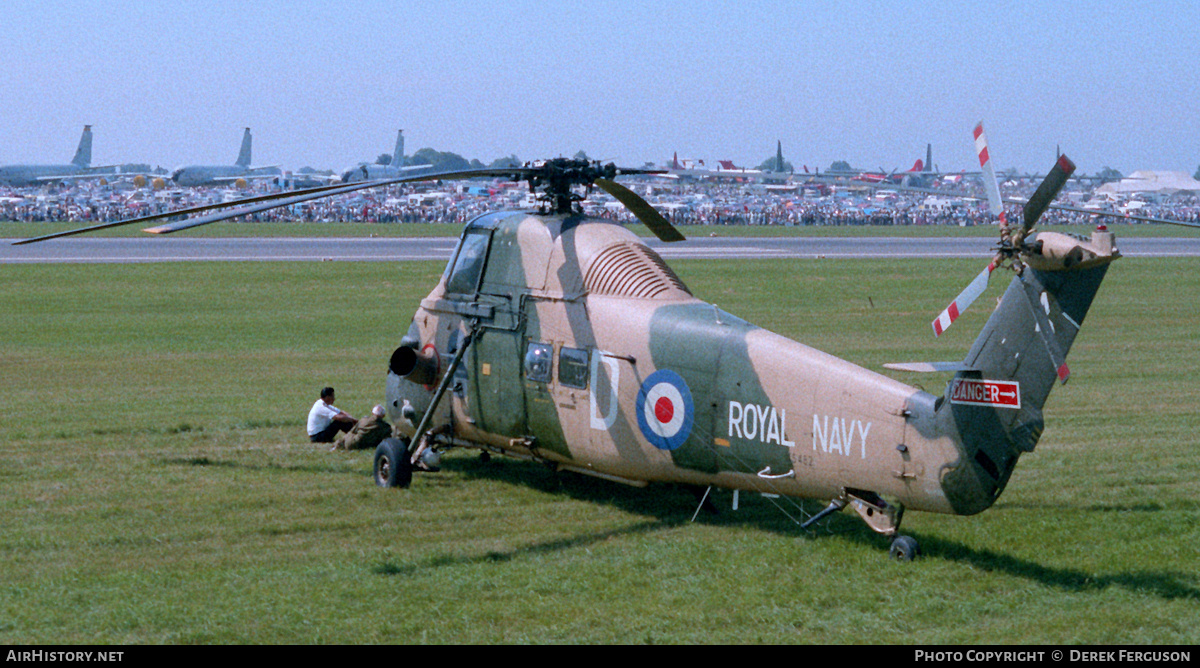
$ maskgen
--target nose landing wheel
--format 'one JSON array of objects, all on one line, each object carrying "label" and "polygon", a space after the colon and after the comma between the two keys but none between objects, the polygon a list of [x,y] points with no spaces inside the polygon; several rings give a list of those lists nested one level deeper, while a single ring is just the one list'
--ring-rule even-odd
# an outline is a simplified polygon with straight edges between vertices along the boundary
[{"label": "nose landing wheel", "polygon": [[406,442],[398,438],[388,438],[381,442],[376,450],[374,461],[374,478],[377,485],[381,487],[396,487],[405,488],[410,485],[412,477],[412,467]]}]

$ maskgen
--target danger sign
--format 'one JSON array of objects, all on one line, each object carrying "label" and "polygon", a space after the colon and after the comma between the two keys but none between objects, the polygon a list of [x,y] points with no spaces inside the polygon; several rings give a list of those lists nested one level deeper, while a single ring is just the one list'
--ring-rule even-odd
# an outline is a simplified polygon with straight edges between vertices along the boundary
[{"label": "danger sign", "polygon": [[1021,407],[1019,383],[1008,381],[964,379],[958,379],[953,382],[950,394],[951,403],[971,405],[988,406],[1019,409]]}]

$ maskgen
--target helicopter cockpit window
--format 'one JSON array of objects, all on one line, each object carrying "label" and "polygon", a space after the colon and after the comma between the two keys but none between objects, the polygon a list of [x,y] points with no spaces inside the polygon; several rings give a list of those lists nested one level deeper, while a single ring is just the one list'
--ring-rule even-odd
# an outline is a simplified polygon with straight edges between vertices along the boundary
[{"label": "helicopter cockpit window", "polygon": [[571,348],[563,347],[560,352],[559,365],[559,381],[563,386],[578,388],[586,388],[588,383],[589,365],[589,359],[587,351]]},{"label": "helicopter cockpit window", "polygon": [[551,345],[531,342],[528,346],[524,363],[526,378],[533,381],[542,382],[550,382],[552,375],[552,361],[553,349]]},{"label": "helicopter cockpit window", "polygon": [[472,295],[476,292],[487,255],[488,245],[490,234],[483,232],[468,232],[460,241],[458,251],[452,265],[448,270],[448,274],[446,282],[446,292],[451,293]]}]

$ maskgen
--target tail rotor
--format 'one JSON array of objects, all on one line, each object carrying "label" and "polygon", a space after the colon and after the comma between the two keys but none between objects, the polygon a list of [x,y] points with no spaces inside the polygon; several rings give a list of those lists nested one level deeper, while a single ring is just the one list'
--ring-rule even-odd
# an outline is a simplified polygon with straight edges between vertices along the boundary
[{"label": "tail rotor", "polygon": [[1053,325],[1047,316],[1048,309],[1041,303],[1043,292],[1032,277],[1027,277],[1021,255],[1039,252],[1026,241],[1037,223],[1074,172],[1075,166],[1064,154],[1059,156],[1054,166],[1025,205],[1020,226],[1014,230],[1010,228],[1000,195],[982,124],[975,127],[974,134],[990,210],[999,220],[1000,241],[993,259],[931,324],[935,335],[939,336],[986,290],[991,274],[999,267],[1011,268],[1020,279],[1039,333],[1044,341],[1060,381],[1066,382],[1070,372],[1065,361],[1065,355],[1054,335]]}]

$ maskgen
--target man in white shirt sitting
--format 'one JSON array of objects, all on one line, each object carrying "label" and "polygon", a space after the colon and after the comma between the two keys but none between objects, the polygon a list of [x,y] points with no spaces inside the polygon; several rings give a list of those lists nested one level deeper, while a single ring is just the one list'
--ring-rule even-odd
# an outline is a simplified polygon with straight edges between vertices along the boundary
[{"label": "man in white shirt sitting", "polygon": [[348,432],[352,429],[356,422],[355,418],[334,406],[335,394],[333,387],[324,387],[320,393],[320,397],[313,405],[309,413],[307,423],[307,431],[311,442],[318,443],[331,443],[339,433]]}]

